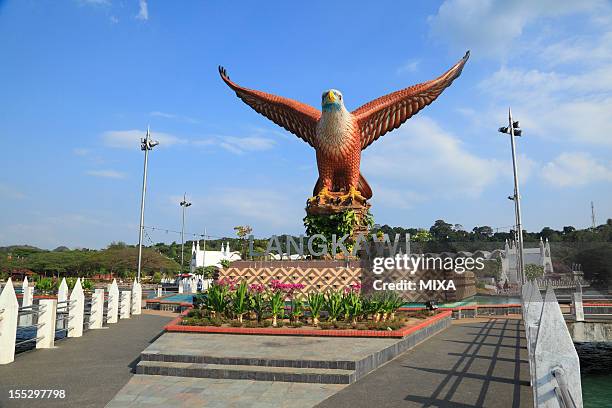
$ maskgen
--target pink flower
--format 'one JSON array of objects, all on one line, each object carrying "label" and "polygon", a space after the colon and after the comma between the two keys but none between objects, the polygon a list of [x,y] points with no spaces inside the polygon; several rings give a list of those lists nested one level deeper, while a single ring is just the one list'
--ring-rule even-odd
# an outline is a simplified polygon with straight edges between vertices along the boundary
[{"label": "pink flower", "polygon": [[344,292],[348,294],[349,293],[353,292],[355,293],[359,293],[361,290],[362,286],[360,282],[356,282],[358,283],[354,283],[347,287],[345,287]]},{"label": "pink flower", "polygon": [[229,286],[230,290],[234,290],[238,283],[236,280],[229,278],[223,278],[216,281],[216,284],[222,286]]},{"label": "pink flower", "polygon": [[264,293],[266,290],[266,286],[263,284],[251,284],[249,287],[249,291],[253,293]]}]

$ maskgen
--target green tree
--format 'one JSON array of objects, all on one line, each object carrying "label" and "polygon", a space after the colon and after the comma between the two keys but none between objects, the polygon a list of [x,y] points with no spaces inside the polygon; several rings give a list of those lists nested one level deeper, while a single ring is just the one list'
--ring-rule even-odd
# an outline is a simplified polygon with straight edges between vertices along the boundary
[{"label": "green tree", "polygon": [[525,267],[525,275],[527,279],[532,281],[543,276],[544,272],[544,270],[543,266],[534,264],[526,264]]}]

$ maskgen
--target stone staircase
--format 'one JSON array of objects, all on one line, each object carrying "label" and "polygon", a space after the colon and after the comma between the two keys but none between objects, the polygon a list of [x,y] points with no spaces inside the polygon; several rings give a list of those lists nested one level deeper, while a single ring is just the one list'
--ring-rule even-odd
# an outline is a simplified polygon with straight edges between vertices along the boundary
[{"label": "stone staircase", "polygon": [[402,338],[313,337],[287,336],[207,334],[201,333],[165,333],[141,353],[140,360],[136,367],[136,374],[204,378],[332,384],[351,384],[410,348],[449,326],[450,316]]}]

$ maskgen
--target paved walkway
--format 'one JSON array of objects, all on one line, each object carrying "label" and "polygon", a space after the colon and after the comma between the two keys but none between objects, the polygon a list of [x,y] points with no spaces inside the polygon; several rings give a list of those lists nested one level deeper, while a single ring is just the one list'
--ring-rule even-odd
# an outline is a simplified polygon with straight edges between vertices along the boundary
[{"label": "paved walkway", "polygon": [[[0,365],[0,408],[22,407],[60,407],[64,408],[75,407],[103,407],[132,377],[131,368],[136,364],[140,354],[158,335],[164,326],[173,317],[148,314],[144,314],[125,320],[121,320],[107,329],[86,331],[82,338],[70,338],[56,342],[56,349],[48,350],[35,350],[17,355],[15,362],[7,365]],[[25,400],[9,399],[10,389],[47,389],[66,390],[66,399],[33,399]]]},{"label": "paved walkway", "polygon": [[398,407],[437,407],[460,408],[487,407],[521,408],[532,406],[532,395],[529,383],[529,372],[522,321],[515,319],[480,319],[472,321],[461,320],[440,334],[410,350],[362,379],[348,386],[320,404],[319,408]]}]

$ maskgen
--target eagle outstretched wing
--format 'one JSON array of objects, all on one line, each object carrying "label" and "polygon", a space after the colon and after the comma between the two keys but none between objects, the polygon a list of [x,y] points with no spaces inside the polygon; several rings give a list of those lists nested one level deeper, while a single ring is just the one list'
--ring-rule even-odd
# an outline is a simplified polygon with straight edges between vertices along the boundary
[{"label": "eagle outstretched wing", "polygon": [[257,112],[268,118],[278,125],[302,139],[315,148],[316,125],[321,115],[320,111],[309,105],[290,99],[242,87],[231,81],[226,71],[223,67],[219,66],[219,72],[224,82],[233,90],[239,98]]},{"label": "eagle outstretched wing", "polygon": [[436,79],[409,87],[378,98],[360,107],[351,113],[356,117],[360,132],[362,150],[388,132],[397,128],[407,120],[436,99],[461,73],[463,68],[469,57],[469,50],[463,58],[448,71]]}]

